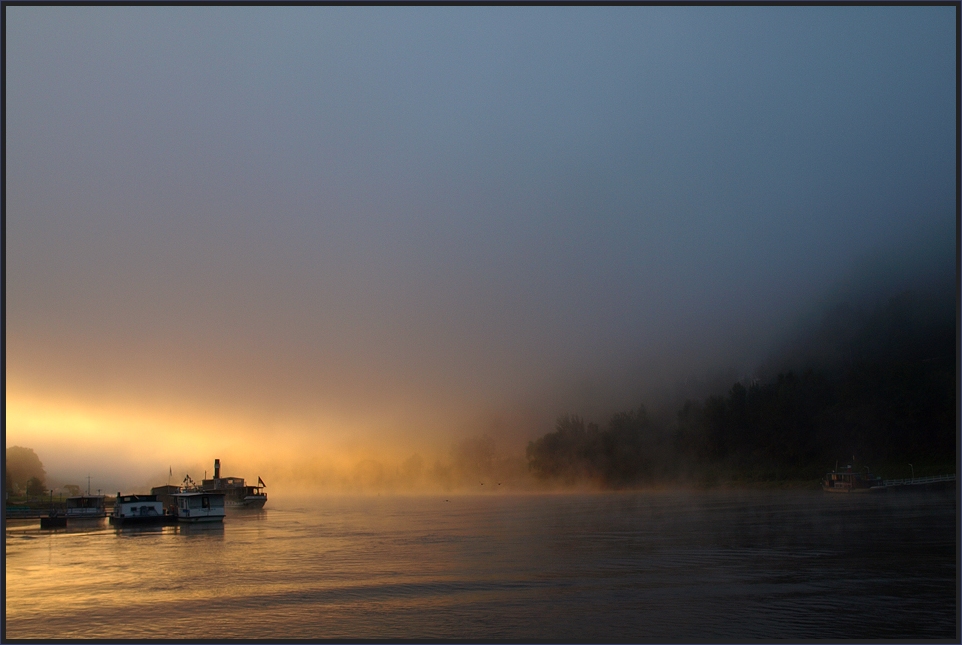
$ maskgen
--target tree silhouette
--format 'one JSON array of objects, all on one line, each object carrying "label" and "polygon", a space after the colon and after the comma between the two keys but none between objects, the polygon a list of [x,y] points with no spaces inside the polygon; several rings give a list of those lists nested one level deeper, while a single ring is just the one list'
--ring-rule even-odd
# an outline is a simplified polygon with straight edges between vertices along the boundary
[{"label": "tree silhouette", "polygon": [[18,446],[13,446],[6,449],[5,454],[6,473],[10,479],[13,487],[26,487],[29,478],[35,478],[44,484],[46,474],[39,458],[32,449]]},{"label": "tree silhouette", "polygon": [[37,496],[42,496],[47,492],[42,481],[35,477],[31,477],[26,484],[26,491],[27,495],[36,497]]}]

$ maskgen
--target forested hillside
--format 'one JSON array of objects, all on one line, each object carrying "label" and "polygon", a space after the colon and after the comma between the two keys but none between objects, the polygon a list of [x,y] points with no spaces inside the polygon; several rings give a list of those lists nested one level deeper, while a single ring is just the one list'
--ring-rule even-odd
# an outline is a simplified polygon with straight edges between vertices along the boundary
[{"label": "forested hillside", "polygon": [[954,302],[922,297],[907,291],[871,311],[862,311],[846,304],[825,315],[821,325],[795,343],[790,354],[773,359],[770,364],[786,367],[768,379],[733,383],[727,393],[685,402],[672,422],[656,423],[643,407],[615,414],[603,426],[569,414],[558,419],[555,430],[527,445],[528,468],[539,478],[565,483],[592,482],[609,489],[683,482],[711,485],[716,483],[814,481],[837,462],[856,464],[888,477],[908,477],[911,462],[917,475],[932,471],[954,471],[956,432],[956,327]]}]

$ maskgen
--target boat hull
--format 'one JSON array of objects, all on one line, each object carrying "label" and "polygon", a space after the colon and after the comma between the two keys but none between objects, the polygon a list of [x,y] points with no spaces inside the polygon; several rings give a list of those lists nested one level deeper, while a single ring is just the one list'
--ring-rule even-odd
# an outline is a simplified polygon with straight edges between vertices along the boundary
[{"label": "boat hull", "polygon": [[89,517],[67,517],[69,525],[79,527],[89,527],[100,526],[103,522],[103,520],[108,516],[102,515],[101,516]]},{"label": "boat hull", "polygon": [[67,528],[67,518],[61,515],[62,516],[49,516],[40,518],[40,529]]},{"label": "boat hull", "polygon": [[850,494],[885,492],[885,488],[880,486],[872,487],[833,487],[823,486],[823,491],[831,493]]},{"label": "boat hull", "polygon": [[218,516],[197,516],[185,517],[183,516],[177,517],[177,521],[185,523],[194,524],[210,523],[223,522],[224,518],[223,514]]},{"label": "boat hull", "polygon": [[227,499],[225,503],[227,508],[232,510],[243,509],[260,509],[264,507],[267,501],[266,496],[249,496],[242,499]]},{"label": "boat hull", "polygon": [[105,510],[100,510],[93,512],[76,512],[79,511],[85,511],[89,509],[67,509],[65,515],[70,521],[81,520],[94,520],[101,519],[107,516]]}]

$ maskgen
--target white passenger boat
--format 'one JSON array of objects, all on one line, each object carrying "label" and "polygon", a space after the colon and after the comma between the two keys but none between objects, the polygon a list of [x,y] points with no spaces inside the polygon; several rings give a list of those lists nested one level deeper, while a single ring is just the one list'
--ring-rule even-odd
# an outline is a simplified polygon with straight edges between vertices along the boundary
[{"label": "white passenger boat", "polygon": [[150,525],[168,523],[177,519],[166,512],[156,495],[146,495],[140,494],[122,495],[118,492],[109,520],[111,524],[124,526],[137,525]]},{"label": "white passenger boat", "polygon": [[181,489],[181,491],[170,495],[173,500],[173,512],[179,522],[197,523],[222,522],[225,516],[225,496],[223,492]]}]

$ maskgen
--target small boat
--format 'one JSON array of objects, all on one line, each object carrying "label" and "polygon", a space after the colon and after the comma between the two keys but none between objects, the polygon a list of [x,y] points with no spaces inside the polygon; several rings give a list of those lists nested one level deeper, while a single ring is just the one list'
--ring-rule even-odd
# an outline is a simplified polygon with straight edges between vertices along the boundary
[{"label": "small boat", "polygon": [[263,508],[267,500],[267,495],[263,490],[266,486],[262,479],[258,476],[258,485],[247,485],[243,478],[235,477],[220,477],[220,459],[214,459],[214,475],[212,479],[203,479],[201,486],[202,490],[210,492],[224,492],[226,508],[241,508],[254,509]]},{"label": "small boat", "polygon": [[165,512],[162,502],[158,501],[156,494],[146,495],[140,494],[122,495],[118,492],[109,520],[110,524],[124,526],[137,525],[151,525],[169,523],[177,520],[174,516]]},{"label": "small boat", "polygon": [[89,519],[98,519],[106,517],[105,496],[101,495],[89,495],[69,496],[65,501],[65,515],[68,520]]},{"label": "small boat", "polygon": [[837,469],[826,474],[822,481],[822,487],[825,492],[846,493],[854,493],[883,491],[886,489],[882,478],[871,474],[867,468],[862,472],[854,471],[852,465],[848,465],[846,469],[840,471]]}]

